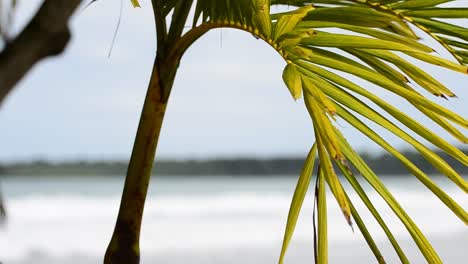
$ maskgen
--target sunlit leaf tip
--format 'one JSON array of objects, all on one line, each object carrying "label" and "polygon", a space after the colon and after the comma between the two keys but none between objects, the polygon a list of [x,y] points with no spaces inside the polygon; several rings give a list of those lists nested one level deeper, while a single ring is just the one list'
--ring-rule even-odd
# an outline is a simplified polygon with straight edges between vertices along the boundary
[{"label": "sunlit leaf tip", "polygon": [[304,165],[297,183],[295,191],[293,197],[288,215],[286,228],[283,241],[279,262],[281,264],[283,264],[286,252],[290,241],[293,235],[301,208],[308,189],[314,167],[317,149],[317,145],[315,142],[304,163]]},{"label": "sunlit leaf tip", "polygon": [[300,98],[302,94],[302,88],[301,77],[299,72],[295,64],[291,63],[288,63],[283,72],[283,79],[289,90],[294,99],[296,100]]},{"label": "sunlit leaf tip", "polygon": [[296,9],[296,10],[279,15],[276,25],[273,31],[273,39],[275,40],[282,36],[286,34],[288,34],[293,31],[296,26],[308,13],[309,12],[315,8],[311,5],[309,5]]},{"label": "sunlit leaf tip", "polygon": [[133,6],[133,7],[138,8],[136,7],[141,7],[138,1],[139,0],[131,0],[131,2]]}]

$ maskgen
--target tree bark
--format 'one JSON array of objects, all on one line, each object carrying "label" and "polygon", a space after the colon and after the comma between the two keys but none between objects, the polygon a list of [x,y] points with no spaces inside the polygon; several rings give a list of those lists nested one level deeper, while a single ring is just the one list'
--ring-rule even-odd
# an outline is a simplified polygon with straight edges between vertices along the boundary
[{"label": "tree bark", "polygon": [[45,58],[62,53],[69,41],[71,36],[68,24],[71,17],[74,12],[78,7],[82,0],[44,0],[43,4],[28,24],[18,36],[10,42],[7,42],[5,47],[0,54],[0,106],[6,97],[12,90],[16,84],[31,70],[34,65]]},{"label": "tree bark", "polygon": [[157,58],[154,65],[150,82],[145,100],[135,141],[127,173],[118,216],[112,238],[106,252],[104,260],[104,264],[138,264],[140,259],[139,244],[142,217],[149,183],[157,145],[166,109],[170,89],[173,83],[178,65],[178,63],[160,63],[161,60]]},{"label": "tree bark", "polygon": [[4,206],[1,191],[0,193],[0,224],[1,224],[5,221],[6,215],[6,211]]}]

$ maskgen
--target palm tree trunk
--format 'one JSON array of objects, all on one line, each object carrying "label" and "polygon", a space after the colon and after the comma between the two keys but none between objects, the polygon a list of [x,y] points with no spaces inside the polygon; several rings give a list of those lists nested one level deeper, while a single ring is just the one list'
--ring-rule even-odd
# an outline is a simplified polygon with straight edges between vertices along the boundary
[{"label": "palm tree trunk", "polygon": [[140,120],[138,129],[126,177],[121,203],[117,220],[112,238],[105,254],[104,263],[109,264],[123,263],[128,264],[138,264],[140,259],[139,244],[140,231],[145,201],[155,156],[156,149],[165,113],[170,90],[172,86],[178,63],[160,63],[161,60],[157,58],[154,65]]}]

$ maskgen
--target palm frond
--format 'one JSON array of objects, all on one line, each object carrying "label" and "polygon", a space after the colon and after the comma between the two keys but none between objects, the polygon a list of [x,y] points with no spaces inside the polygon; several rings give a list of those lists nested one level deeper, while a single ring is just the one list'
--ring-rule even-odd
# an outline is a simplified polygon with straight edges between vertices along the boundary
[{"label": "palm frond", "polygon": [[326,183],[324,172],[319,165],[318,176],[318,188],[317,193],[318,215],[318,239],[316,247],[317,247],[317,264],[328,264],[328,252],[327,217],[327,206],[325,185]]},{"label": "palm frond", "polygon": [[309,153],[306,160],[298,181],[296,187],[289,211],[286,228],[283,241],[279,263],[283,263],[286,252],[295,229],[298,217],[305,197],[309,186],[315,163],[316,156],[317,152],[317,144],[314,144]]},{"label": "palm frond", "polygon": [[[456,214],[463,222],[468,223],[468,213],[439,187],[423,172],[390,144],[363,123],[360,119],[365,118],[381,126],[406,141],[436,168],[466,192],[468,192],[468,183],[441,158],[426,146],[400,128],[402,124],[406,127],[446,152],[462,163],[467,164],[468,156],[407,115],[366,89],[340,76],[336,71],[353,75],[387,90],[403,98],[422,113],[434,121],[462,142],[466,144],[466,136],[451,123],[467,128],[468,122],[465,118],[443,107],[422,95],[417,89],[421,88],[439,97],[447,98],[456,96],[453,92],[418,66],[406,59],[402,55],[462,73],[467,73],[467,67],[453,62],[433,54],[433,49],[420,42],[408,24],[422,20],[410,19],[409,12],[404,16],[376,1],[361,3],[354,1],[316,1],[322,3],[329,2],[331,6],[321,6],[310,11],[286,36],[301,36],[299,40],[280,43],[287,38],[278,40],[289,68],[295,68],[295,79],[303,78],[302,86],[305,102],[313,120],[317,138],[321,138],[323,146],[318,146],[321,167],[329,163],[323,156],[332,158],[358,193],[363,193],[350,171],[344,164],[349,163],[362,174],[384,199],[406,227],[423,254],[430,263],[440,263],[441,261],[424,236],[371,170],[358,156],[344,140],[333,124],[333,119],[340,117],[401,161],[403,165]],[[386,226],[382,225],[402,262],[407,263],[408,261]],[[444,10],[442,16],[455,18],[468,15],[462,9]],[[376,111],[354,96],[350,92],[360,94],[379,106],[380,110]],[[445,31],[438,31],[452,36],[460,37],[465,33],[454,25]],[[395,118],[398,124],[387,119],[377,111],[385,112]],[[432,7],[426,0],[424,5],[420,3],[411,10]],[[308,3],[305,1],[288,1],[298,6]],[[373,252],[378,253],[371,239],[367,238]],[[272,16],[278,20],[289,12],[285,12]],[[335,112],[330,112],[330,108],[320,101],[332,105]],[[420,87],[412,87],[408,80],[412,80]],[[295,98],[300,94],[296,81]],[[325,175],[335,175],[334,171],[328,170]],[[305,31],[314,33],[306,36],[300,34]],[[286,85],[291,89],[292,84],[285,79]],[[335,153],[343,153],[344,157],[338,157]],[[356,117],[353,113],[360,114],[361,118]],[[428,16],[434,11],[423,13]],[[337,33],[332,29],[344,30]],[[326,94],[325,98],[316,94]],[[366,199],[365,204],[372,205]],[[399,25],[396,31],[394,25]],[[446,48],[453,51],[451,46]],[[336,132],[330,132],[334,128]]]},{"label": "palm frond", "polygon": [[252,33],[269,38],[271,33],[270,8],[270,4],[268,0],[255,0],[257,1],[245,0],[232,1],[226,0],[198,0],[195,10],[195,14],[193,24],[210,22],[211,21],[234,23],[243,28],[251,29]]},{"label": "palm frond", "polygon": [[[384,259],[336,174],[338,168],[380,225],[403,263],[410,263],[387,225],[363,190],[352,171],[358,171],[385,201],[404,225],[429,263],[441,263],[440,258],[416,225],[372,170],[352,148],[335,125],[336,118],[342,119],[395,157],[420,181],[467,225],[468,213],[406,157],[391,144],[366,125],[363,119],[378,125],[407,142],[444,175],[467,193],[468,183],[445,161],[429,148],[429,143],[442,150],[463,164],[468,165],[468,156],[450,143],[401,110],[359,84],[345,78],[342,73],[348,74],[386,90],[404,99],[408,106],[412,106],[462,143],[468,143],[468,137],[461,131],[468,128],[468,119],[442,106],[423,94],[428,92],[436,97],[448,99],[456,97],[453,91],[420,67],[417,60],[463,74],[468,74],[468,29],[456,23],[457,19],[468,19],[468,7],[447,7],[445,3],[456,2],[448,0],[275,0],[200,0],[196,1],[154,0],[161,9],[159,13],[164,19],[172,12],[172,21],[168,33],[168,41],[183,52],[187,47],[210,29],[222,27],[236,28],[249,32],[271,45],[287,61],[282,77],[294,100],[303,97],[313,123],[316,142],[308,156],[298,182],[289,213],[280,259],[282,263],[298,217],[312,174],[315,157],[318,153],[319,168],[317,172],[318,182],[318,263],[326,263],[328,254],[327,246],[325,185],[328,185],[350,225],[352,216],[379,262],[384,264]],[[433,48],[421,42],[421,38],[430,36],[455,57],[456,62],[439,56]],[[293,10],[270,15],[270,5],[293,5]],[[192,5],[194,9],[192,28],[185,33],[183,29]],[[409,134],[408,129],[428,141],[427,145]],[[373,102],[378,108],[372,107],[360,99],[356,95]],[[385,116],[392,116],[393,121]]]}]

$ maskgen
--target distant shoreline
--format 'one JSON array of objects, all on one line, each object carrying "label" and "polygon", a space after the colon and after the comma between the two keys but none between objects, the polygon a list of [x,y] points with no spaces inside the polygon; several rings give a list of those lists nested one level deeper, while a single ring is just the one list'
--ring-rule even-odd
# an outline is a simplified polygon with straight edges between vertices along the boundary
[{"label": "distant shoreline", "polygon": [[[274,175],[297,175],[301,170],[304,158],[279,157],[266,159],[254,158],[220,159],[198,160],[170,161],[171,160],[157,161],[155,164],[154,174],[163,176],[182,175],[187,176],[208,175],[225,175],[238,176],[247,175],[251,176]],[[64,162],[33,161],[29,162],[7,163],[0,163],[0,175],[17,176],[25,176],[32,175],[36,176],[49,175],[72,176],[70,175],[93,176],[99,175],[106,176],[126,175],[127,161],[76,161]],[[398,160],[388,154],[378,155],[362,154],[362,156],[376,173],[394,175],[407,175],[408,171]],[[414,152],[403,152],[404,155],[423,171],[428,174],[437,174],[440,172],[430,164],[420,155]],[[439,155],[460,174],[468,174],[468,167],[455,160],[444,153],[438,152]],[[462,152],[467,153],[466,149]]]}]

